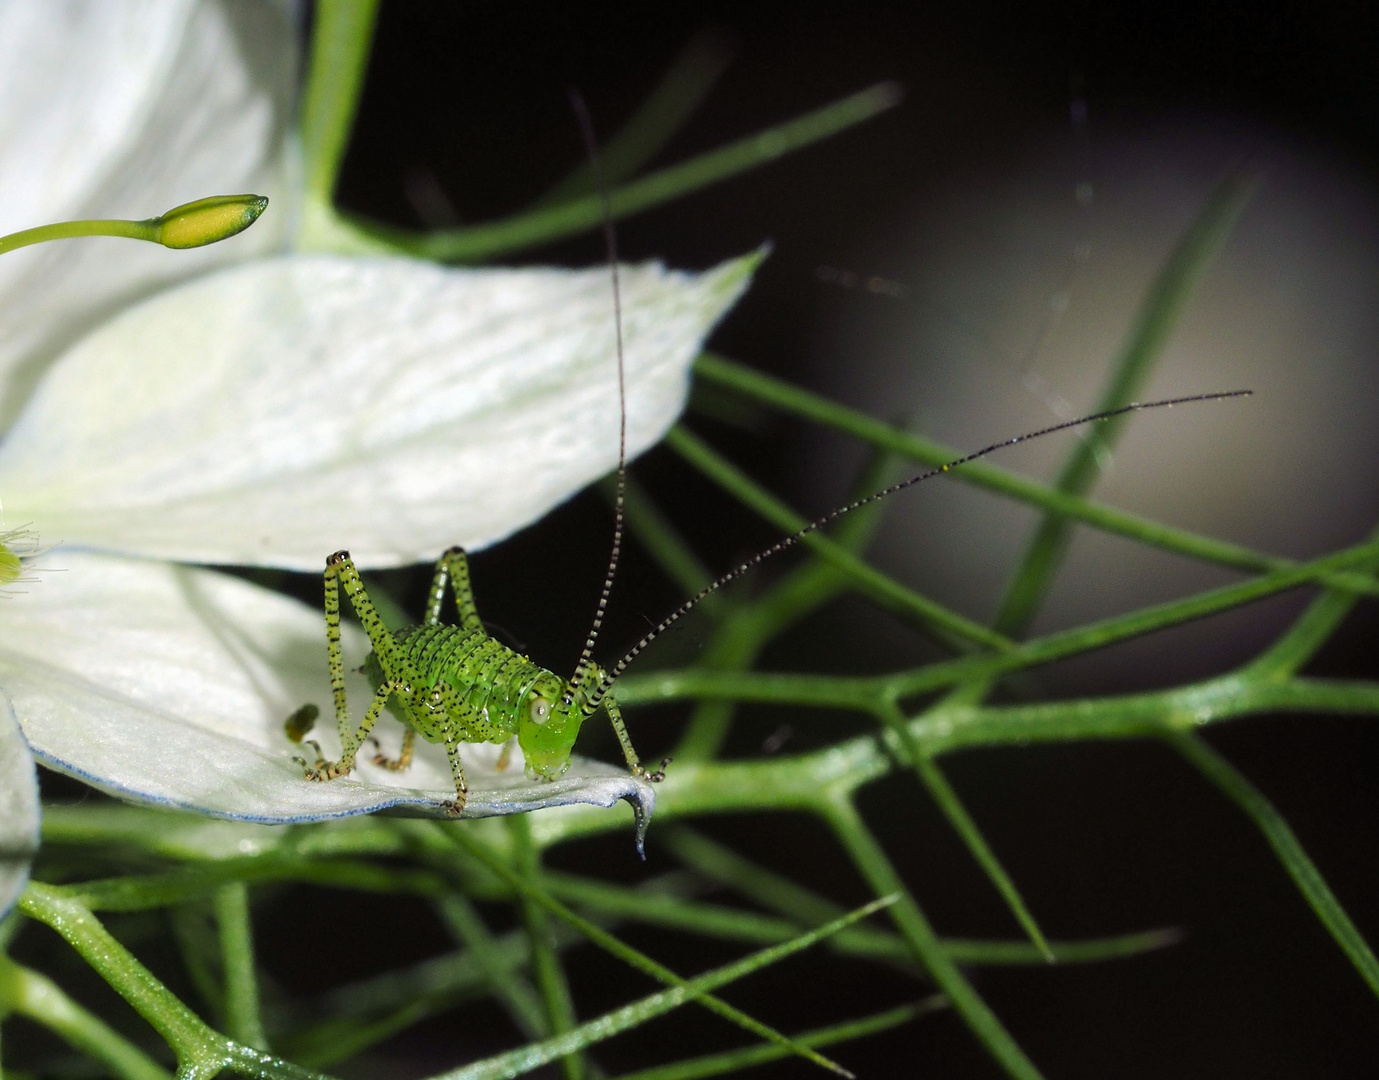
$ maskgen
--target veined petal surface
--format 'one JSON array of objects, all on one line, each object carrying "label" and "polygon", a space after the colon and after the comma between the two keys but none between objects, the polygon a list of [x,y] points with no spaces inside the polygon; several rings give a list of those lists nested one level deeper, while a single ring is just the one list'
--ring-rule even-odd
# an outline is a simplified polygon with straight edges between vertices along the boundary
[{"label": "veined petal surface", "polygon": [[[428,562],[453,543],[479,549],[527,525],[617,464],[619,410],[612,298],[607,269],[449,269],[405,259],[294,255],[255,261],[164,292],[115,318],[79,343],[53,368],[0,450],[0,492],[9,523],[32,523],[45,542],[194,562],[321,569],[326,555],[345,547],[362,568]],[[683,410],[691,363],[711,329],[745,289],[760,257],[752,254],[694,276],[649,264],[621,267],[629,454],[636,454],[658,440]]]}]

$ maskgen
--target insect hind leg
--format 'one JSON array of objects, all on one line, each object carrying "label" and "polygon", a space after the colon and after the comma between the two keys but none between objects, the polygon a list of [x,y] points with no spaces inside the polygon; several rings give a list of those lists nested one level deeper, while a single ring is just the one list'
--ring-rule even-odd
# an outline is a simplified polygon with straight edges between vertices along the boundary
[{"label": "insect hind leg", "polygon": [[439,623],[443,607],[447,581],[451,584],[454,594],[459,625],[465,631],[482,630],[482,625],[473,596],[467,557],[463,548],[456,546],[446,551],[441,557],[437,564],[428,598],[425,622],[429,626]]}]

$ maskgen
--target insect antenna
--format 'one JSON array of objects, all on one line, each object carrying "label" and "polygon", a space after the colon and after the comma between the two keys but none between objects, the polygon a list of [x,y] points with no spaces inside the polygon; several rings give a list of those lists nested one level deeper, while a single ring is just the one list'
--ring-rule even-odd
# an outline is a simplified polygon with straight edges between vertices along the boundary
[{"label": "insect antenna", "polygon": [[898,482],[872,494],[839,507],[812,521],[803,528],[761,551],[703,588],[655,626],[606,674],[588,698],[589,709],[595,708],[634,659],[672,625],[707,597],[768,559],[800,542],[805,537],[846,514],[1007,447],[1080,426],[1104,421],[1132,412],[1183,404],[1250,396],[1251,390],[1235,390],[1128,404],[1118,408],[1067,421],[1000,441],[927,471]]},{"label": "insect antenna", "polygon": [[626,444],[627,418],[620,285],[616,240],[609,195],[602,173],[592,121],[586,103],[578,90],[569,91],[571,105],[577,119],[590,165],[590,173],[601,203],[603,233],[613,292],[619,404],[619,449],[614,516],[614,533],[609,563],[594,617],[574,673],[568,682],[561,704],[569,707],[591,661],[615,578],[623,535],[626,486]]}]

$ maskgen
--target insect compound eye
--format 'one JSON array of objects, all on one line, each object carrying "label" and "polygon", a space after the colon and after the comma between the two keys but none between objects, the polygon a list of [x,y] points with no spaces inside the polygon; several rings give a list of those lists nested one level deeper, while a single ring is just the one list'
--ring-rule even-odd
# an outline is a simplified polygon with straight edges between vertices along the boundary
[{"label": "insect compound eye", "polygon": [[549,701],[541,697],[536,697],[531,702],[529,708],[529,716],[532,722],[538,725],[543,725],[549,720],[551,713],[551,707]]}]

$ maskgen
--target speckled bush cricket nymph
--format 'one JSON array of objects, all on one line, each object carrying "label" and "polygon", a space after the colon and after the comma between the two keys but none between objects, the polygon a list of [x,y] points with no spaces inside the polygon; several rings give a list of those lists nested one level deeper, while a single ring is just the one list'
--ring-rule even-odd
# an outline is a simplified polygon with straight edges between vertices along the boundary
[{"label": "speckled bush cricket nymph", "polygon": [[[580,726],[602,707],[607,712],[632,774],[654,781],[662,780],[666,763],[651,773],[640,763],[611,690],[615,680],[649,644],[708,595],[842,515],[1003,448],[1077,426],[1102,421],[1131,411],[1248,395],[1242,390],[1131,404],[1007,439],[836,509],[724,574],[663,619],[609,670],[599,667],[591,658],[616,569],[622,533],[625,462],[620,458],[612,556],[592,627],[574,674],[567,681],[486,634],[473,598],[465,552],[456,546],[443,554],[436,568],[423,624],[395,633],[388,631],[374,608],[347,551],[336,552],[327,560],[325,610],[332,691],[344,753],[332,763],[318,755],[314,764],[298,758],[310,780],[329,780],[352,772],[358,751],[388,702],[396,702],[405,730],[401,751],[396,760],[377,753],[373,762],[396,771],[408,767],[416,734],[446,747],[455,783],[454,814],[463,810],[467,790],[459,754],[462,742],[506,744],[498,766],[505,766],[511,741],[515,736],[531,778],[551,780],[565,773]],[[344,589],[373,647],[365,665],[375,695],[357,729],[351,720],[345,694],[345,668],[341,650],[339,592]],[[287,720],[288,736],[299,742],[317,716],[315,706],[306,706]],[[441,623],[447,584],[453,588],[459,625]]]},{"label": "speckled bush cricket nymph", "polygon": [[[529,777],[553,781],[567,770],[580,727],[601,708],[608,714],[632,774],[655,782],[663,778],[666,761],[652,773],[643,768],[611,691],[615,681],[651,642],[710,594],[840,516],[1010,445],[1139,410],[1246,395],[1249,391],[1203,394],[1124,406],[1006,439],[836,509],[722,575],[653,627],[621,660],[607,670],[594,663],[593,654],[617,568],[623,530],[627,431],[621,311],[616,242],[604,194],[604,231],[612,285],[620,408],[619,457],[612,552],[595,616],[574,673],[566,680],[491,637],[484,629],[473,597],[465,551],[456,546],[442,555],[435,570],[423,624],[393,633],[388,630],[372,604],[348,552],[338,551],[326,560],[324,605],[333,702],[343,749],[339,760],[327,762],[314,742],[315,762],[297,758],[309,780],[327,781],[352,772],[357,755],[384,709],[392,702],[405,730],[399,757],[390,760],[379,751],[372,760],[380,766],[400,771],[410,764],[416,734],[446,747],[457,795],[448,808],[457,816],[463,809],[468,791],[458,749],[466,742],[504,745],[497,767],[505,767],[514,737],[522,752]],[[363,719],[356,728],[347,706],[340,626],[340,590],[346,594],[373,648],[363,667],[375,691]],[[308,704],[286,721],[287,736],[299,743],[314,723],[319,710]],[[454,592],[458,624],[442,623],[447,586]],[[574,103],[597,171],[587,115],[578,100]]]}]

